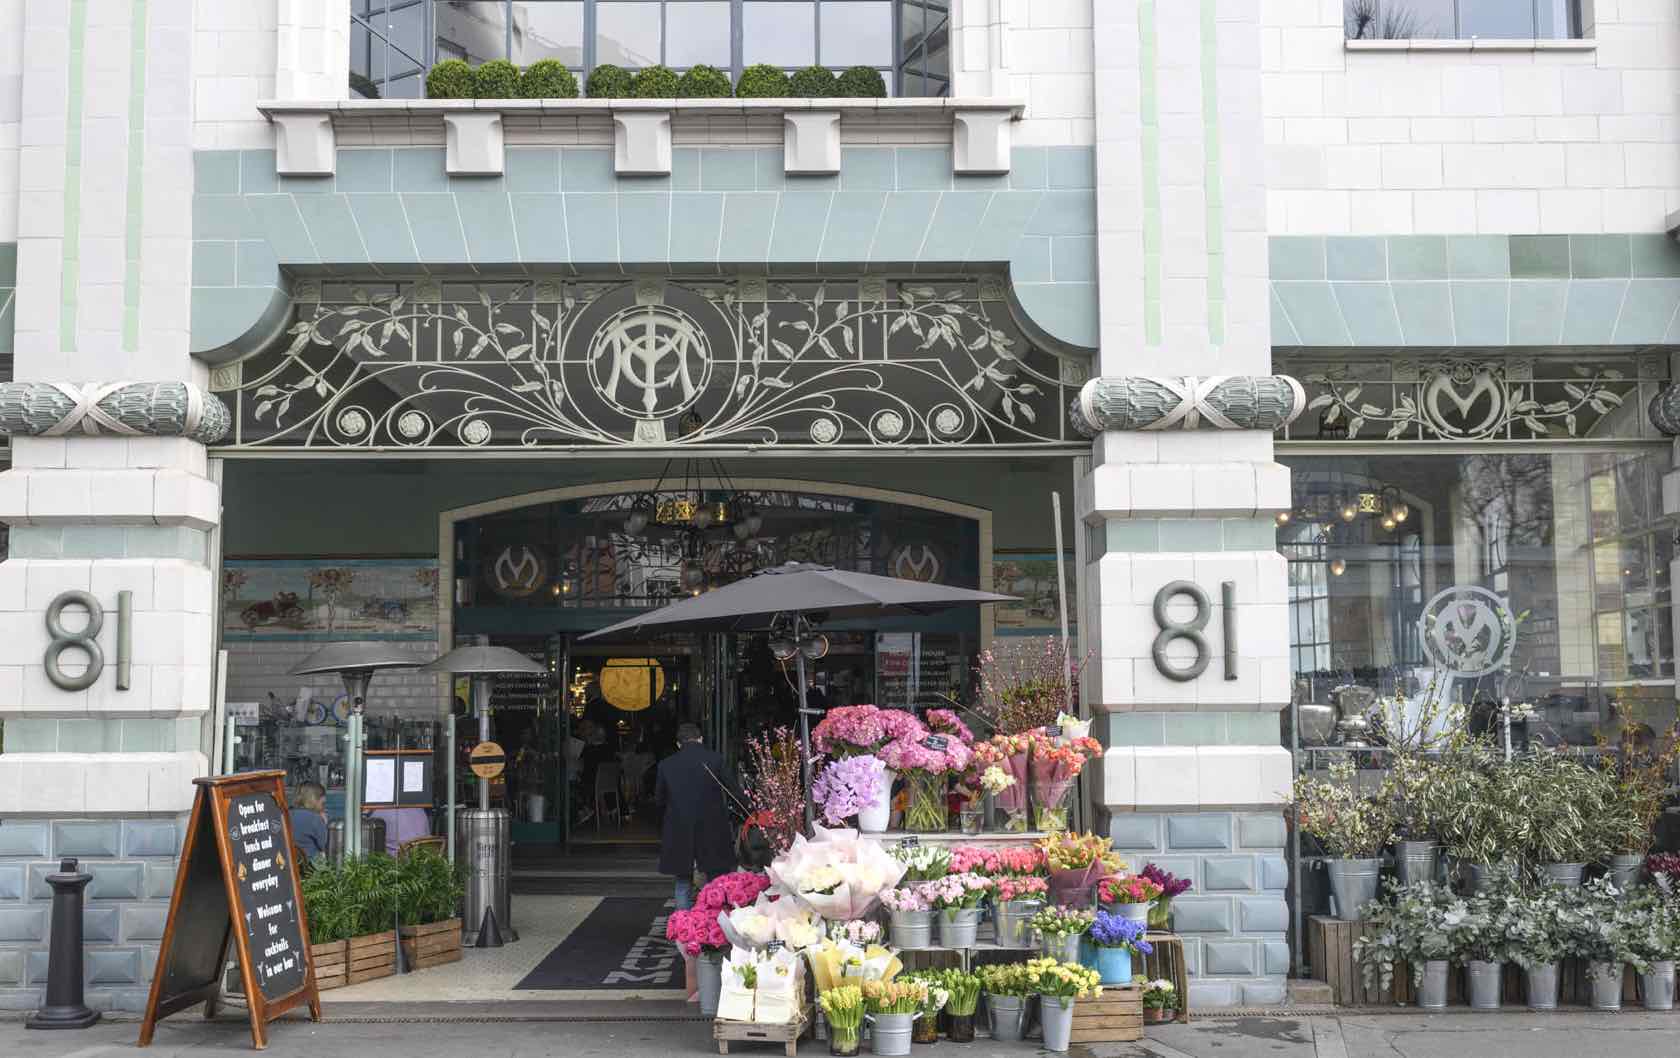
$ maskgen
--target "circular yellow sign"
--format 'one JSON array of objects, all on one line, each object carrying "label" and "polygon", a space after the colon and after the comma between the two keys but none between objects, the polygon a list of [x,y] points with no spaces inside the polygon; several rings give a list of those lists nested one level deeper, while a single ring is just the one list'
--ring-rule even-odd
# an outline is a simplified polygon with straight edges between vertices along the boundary
[{"label": "circular yellow sign", "polygon": [[506,761],[505,753],[500,745],[492,741],[478,743],[471,752],[470,768],[477,777],[483,779],[494,779],[503,773]]},{"label": "circular yellow sign", "polygon": [[599,676],[599,685],[602,696],[613,707],[622,711],[635,712],[647,709],[662,695],[665,688],[664,670],[656,658],[616,658],[606,661]]}]

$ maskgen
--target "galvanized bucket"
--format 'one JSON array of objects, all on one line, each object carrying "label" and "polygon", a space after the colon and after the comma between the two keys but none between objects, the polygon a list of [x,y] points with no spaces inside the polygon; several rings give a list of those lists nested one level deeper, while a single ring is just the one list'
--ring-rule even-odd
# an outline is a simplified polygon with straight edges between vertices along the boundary
[{"label": "galvanized bucket", "polygon": [[1675,965],[1673,961],[1651,962],[1649,969],[1641,975],[1641,988],[1644,1008],[1650,1010],[1673,1010],[1675,995]]},{"label": "galvanized bucket", "polygon": [[1470,1007],[1477,1010],[1495,1010],[1500,1008],[1502,999],[1503,963],[1472,960],[1467,963]]},{"label": "galvanized bucket", "polygon": [[1557,1008],[1559,989],[1559,967],[1557,963],[1531,967],[1525,967],[1525,976],[1528,1007],[1535,1010],[1552,1010]]},{"label": "galvanized bucket", "polygon": [[874,1054],[884,1056],[904,1056],[911,1052],[913,1022],[921,1014],[875,1014],[865,1016],[871,1027],[871,1047]]},{"label": "galvanized bucket", "polygon": [[1079,963],[1081,934],[1068,934],[1059,936],[1041,935],[1041,952],[1044,956],[1065,963]]},{"label": "galvanized bucket", "polygon": [[1046,995],[1039,995],[1039,1007],[1044,1049],[1053,1052],[1064,1052],[1068,1050],[1070,1042],[1075,1000],[1071,998]]},{"label": "galvanized bucket", "polygon": [[1337,918],[1348,921],[1360,921],[1362,908],[1377,898],[1380,861],[1376,859],[1333,859],[1326,861]]},{"label": "galvanized bucket", "polygon": [[699,1001],[699,1012],[704,1017],[715,1017],[720,1000],[722,977],[722,956],[703,952],[696,960],[696,973]]},{"label": "galvanized bucket", "polygon": [[1125,919],[1136,922],[1143,923],[1147,925],[1152,902],[1143,902],[1141,903],[1124,903],[1111,905],[1111,909]]},{"label": "galvanized bucket", "polygon": [[1592,1009],[1608,1011],[1620,1010],[1623,981],[1622,963],[1588,961],[1587,974],[1590,986]]},{"label": "galvanized bucket", "polygon": [[980,913],[979,908],[959,910],[943,910],[936,913],[941,947],[957,949],[971,948],[976,945]]},{"label": "galvanized bucket", "polygon": [[1042,908],[1042,903],[1035,900],[998,901],[995,910],[996,939],[999,946],[1011,948],[1032,948],[1037,942],[1027,922]]},{"label": "galvanized bucket", "polygon": [[1582,884],[1586,863],[1549,863],[1540,865],[1540,872],[1543,880],[1569,887],[1577,887]]},{"label": "galvanized bucket", "polygon": [[1418,1007],[1425,1009],[1444,1009],[1447,1005],[1447,995],[1449,963],[1444,960],[1430,960],[1425,962],[1423,975],[1418,994]]},{"label": "galvanized bucket", "polygon": [[1028,1006],[1025,996],[987,995],[987,1002],[992,1038],[1000,1042],[1019,1042],[1023,1036]]},{"label": "galvanized bucket", "polygon": [[932,946],[932,927],[933,911],[894,911],[891,915],[891,937],[894,946],[903,949],[924,949]]},{"label": "galvanized bucket", "polygon": [[1625,893],[1639,885],[1643,866],[1643,857],[1636,855],[1617,855],[1611,857],[1607,866],[1610,879],[1614,886]]},{"label": "galvanized bucket", "polygon": [[1469,863],[1464,865],[1467,869],[1467,887],[1471,895],[1479,892],[1498,881],[1514,881],[1516,874],[1515,866],[1506,863],[1490,864]]},{"label": "galvanized bucket", "polygon": [[1433,881],[1436,875],[1439,847],[1435,841],[1409,840],[1397,842],[1395,849],[1395,865],[1398,878],[1401,883],[1407,885],[1423,881]]}]

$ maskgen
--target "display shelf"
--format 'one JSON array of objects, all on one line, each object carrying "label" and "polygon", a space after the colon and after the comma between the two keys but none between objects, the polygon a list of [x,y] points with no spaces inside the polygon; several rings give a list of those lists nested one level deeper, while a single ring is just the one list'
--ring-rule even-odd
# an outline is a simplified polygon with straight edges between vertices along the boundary
[{"label": "display shelf", "polygon": [[1043,831],[1011,832],[986,831],[976,835],[964,834],[956,831],[936,832],[889,831],[862,835],[890,844],[897,844],[908,838],[918,839],[922,844],[1032,844],[1044,838],[1052,836],[1052,832]]}]

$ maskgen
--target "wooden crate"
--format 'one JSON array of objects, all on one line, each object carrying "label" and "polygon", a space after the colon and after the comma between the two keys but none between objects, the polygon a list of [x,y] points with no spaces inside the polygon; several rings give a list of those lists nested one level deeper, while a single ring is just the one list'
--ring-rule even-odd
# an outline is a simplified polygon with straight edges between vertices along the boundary
[{"label": "wooden crate", "polygon": [[715,1019],[713,1024],[714,1036],[720,1055],[728,1055],[730,1042],[770,1043],[783,1046],[785,1055],[789,1058],[797,1054],[798,1042],[812,1022],[810,1009],[806,1008],[795,1021],[785,1024],[765,1024]]},{"label": "wooden crate", "polygon": [[1075,1001],[1070,1042],[1076,1044],[1086,1043],[1129,1042],[1141,1039],[1143,1022],[1141,987],[1134,985],[1125,987],[1104,986],[1101,997],[1095,1000],[1079,999]]},{"label": "wooden crate", "polygon": [[1179,1002],[1176,1020],[1188,1021],[1190,1016],[1189,1004],[1188,975],[1182,939],[1175,934],[1167,932],[1149,932],[1145,938],[1153,947],[1153,953],[1142,958],[1142,974],[1149,979],[1165,979],[1172,982]]},{"label": "wooden crate", "polygon": [[354,984],[393,975],[395,971],[395,947],[397,940],[397,933],[393,930],[348,939],[348,963],[347,984]]},{"label": "wooden crate", "polygon": [[318,990],[322,991],[339,988],[346,985],[347,965],[347,941],[340,941],[311,945],[310,959],[313,966]]},{"label": "wooden crate", "polygon": [[461,939],[462,935],[460,919],[452,919],[447,921],[417,926],[404,926],[401,931],[403,951],[409,970],[423,969],[459,961],[462,957]]}]

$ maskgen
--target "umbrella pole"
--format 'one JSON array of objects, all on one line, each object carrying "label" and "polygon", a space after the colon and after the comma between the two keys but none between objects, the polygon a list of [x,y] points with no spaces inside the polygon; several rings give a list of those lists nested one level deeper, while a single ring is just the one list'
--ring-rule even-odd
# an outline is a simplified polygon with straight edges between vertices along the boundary
[{"label": "umbrella pole", "polygon": [[799,649],[796,653],[797,685],[796,700],[800,724],[804,805],[806,829],[808,833],[813,832],[814,820],[814,810],[812,804],[811,752],[806,689],[806,665],[804,651]]}]

